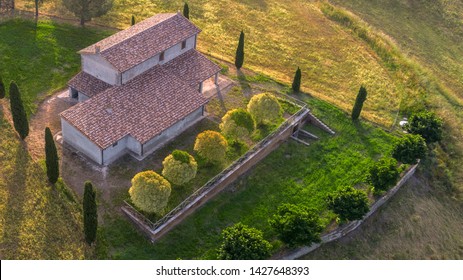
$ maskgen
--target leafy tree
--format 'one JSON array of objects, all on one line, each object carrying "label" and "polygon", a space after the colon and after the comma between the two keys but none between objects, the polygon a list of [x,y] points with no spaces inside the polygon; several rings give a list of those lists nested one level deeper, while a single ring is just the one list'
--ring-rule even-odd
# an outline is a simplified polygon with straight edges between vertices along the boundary
[{"label": "leafy tree", "polygon": [[351,114],[352,120],[358,120],[359,117],[361,113],[363,106],[363,104],[367,98],[367,91],[365,87],[361,86],[358,93],[354,106],[352,110],[352,116]]},{"label": "leafy tree", "polygon": [[65,7],[77,17],[80,19],[80,24],[83,26],[86,22],[91,20],[92,18],[99,17],[105,14],[112,8],[113,4],[113,0],[62,0]]},{"label": "leafy tree", "polygon": [[252,116],[257,124],[273,124],[278,122],[282,117],[282,110],[281,106],[276,98],[272,95],[268,93],[264,93],[253,96],[247,106],[247,110]]},{"label": "leafy tree", "polygon": [[222,117],[222,121],[220,125],[221,130],[223,135],[230,139],[237,140],[243,140],[247,138],[251,135],[255,128],[255,123],[250,113],[243,109],[234,109],[229,111]]},{"label": "leafy tree", "polygon": [[18,88],[15,82],[11,81],[9,89],[11,111],[14,125],[15,129],[18,133],[23,140],[28,136],[29,132],[29,125],[26,113],[24,109],[23,102]]},{"label": "leafy tree", "polygon": [[321,241],[320,237],[323,227],[321,226],[318,214],[313,210],[301,205],[288,204],[279,205],[277,212],[269,221],[270,224],[278,234],[280,240],[292,247],[302,245],[310,246],[312,243]]},{"label": "leafy tree", "polygon": [[4,84],[1,75],[0,78],[0,99],[3,99],[4,98],[6,93]]},{"label": "leafy tree", "polygon": [[160,175],[153,171],[149,170],[138,173],[134,176],[131,182],[133,184],[129,190],[130,197],[135,206],[144,211],[151,213],[161,213],[167,205],[169,197],[171,193],[171,186],[169,182],[164,178]]},{"label": "leafy tree", "polygon": [[83,207],[83,211],[84,229],[85,239],[88,244],[92,244],[96,240],[96,236],[98,224],[98,219],[96,199],[96,192],[91,182],[86,180],[84,190]]},{"label": "leafy tree", "polygon": [[441,119],[436,116],[433,112],[422,111],[418,113],[414,114],[410,117],[409,122],[407,126],[407,131],[411,133],[421,135],[425,139],[426,143],[431,143],[440,141],[442,138],[442,127],[443,123]]},{"label": "leafy tree", "polygon": [[397,161],[393,158],[382,158],[370,167],[368,176],[368,180],[371,185],[375,188],[375,192],[382,191],[387,191],[390,187],[395,185],[399,178],[400,173],[397,167]]},{"label": "leafy tree", "polygon": [[235,59],[235,65],[238,70],[243,66],[244,58],[244,33],[245,32],[241,31],[239,39],[238,47],[237,47]]},{"label": "leafy tree", "polygon": [[162,175],[168,180],[172,183],[176,185],[182,185],[193,179],[196,175],[197,171],[197,163],[193,157],[186,152],[178,150],[174,150],[172,154],[167,156],[162,163],[163,165]]},{"label": "leafy tree", "polygon": [[47,176],[50,183],[55,184],[58,179],[59,175],[59,160],[56,147],[53,138],[51,131],[48,127],[46,127],[45,132],[45,148],[46,160]]},{"label": "leafy tree", "polygon": [[294,80],[293,78],[292,88],[293,92],[298,92],[300,91],[301,81],[301,71],[299,67],[298,67],[295,73]]},{"label": "leafy tree", "polygon": [[270,257],[271,244],[263,238],[263,233],[255,228],[251,228],[245,225],[239,223],[227,228],[222,231],[222,243],[218,251],[218,258],[224,260],[262,260]]},{"label": "leafy tree", "polygon": [[417,160],[425,157],[427,149],[425,140],[421,135],[409,134],[405,134],[404,137],[397,139],[394,145],[393,151],[392,152],[392,156],[399,161],[406,164],[413,164],[417,163]]},{"label": "leafy tree", "polygon": [[215,131],[208,130],[199,134],[196,139],[194,146],[194,150],[198,153],[199,156],[205,159],[208,163],[217,164],[221,163],[225,160],[226,152],[228,144],[225,138],[219,133]]},{"label": "leafy tree", "polygon": [[366,193],[363,191],[355,189],[352,187],[342,187],[335,192],[327,196],[328,208],[338,215],[341,221],[356,220],[362,219],[365,214],[369,211],[368,199]]},{"label": "leafy tree", "polygon": [[189,7],[187,2],[185,2],[184,5],[183,9],[183,13],[184,17],[187,17],[185,18],[189,19]]},{"label": "leafy tree", "polygon": [[133,14],[131,17],[131,26],[135,25],[136,21],[135,23],[135,17]]}]

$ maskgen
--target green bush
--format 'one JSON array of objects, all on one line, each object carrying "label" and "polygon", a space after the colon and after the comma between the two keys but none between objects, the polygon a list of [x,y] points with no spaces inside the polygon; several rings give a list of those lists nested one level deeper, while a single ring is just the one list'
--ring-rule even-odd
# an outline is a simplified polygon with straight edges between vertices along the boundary
[{"label": "green bush", "polygon": [[207,163],[217,164],[224,163],[228,144],[225,138],[219,133],[215,131],[208,130],[199,134],[195,140],[194,149],[201,158],[205,159]]},{"label": "green bush", "polygon": [[312,243],[321,242],[320,235],[323,229],[320,222],[319,215],[313,210],[301,205],[288,204],[279,205],[277,212],[269,221],[270,225],[274,228],[278,235],[280,240],[292,247],[304,245],[310,246]]},{"label": "green bush", "polygon": [[236,109],[228,111],[222,118],[222,121],[220,125],[221,130],[223,135],[229,139],[234,140],[244,140],[250,137],[253,132],[255,128],[255,124],[253,119],[249,112],[243,109]]},{"label": "green bush", "polygon": [[129,191],[130,197],[135,206],[145,212],[161,214],[164,209],[167,205],[171,190],[171,185],[165,178],[153,171],[144,171],[135,175],[131,181],[132,185]]},{"label": "green bush", "polygon": [[441,119],[436,116],[435,113],[423,111],[412,115],[409,120],[409,122],[406,127],[407,131],[411,133],[421,135],[425,139],[426,143],[432,143],[440,141],[442,138],[442,127],[443,123]]},{"label": "green bush", "polygon": [[195,178],[197,171],[197,163],[194,158],[185,151],[175,150],[172,154],[167,156],[162,163],[163,165],[162,175],[170,182],[175,185],[182,185],[186,183]]},{"label": "green bush", "polygon": [[418,159],[423,159],[426,155],[427,148],[424,138],[419,135],[410,134],[406,134],[404,137],[397,139],[394,145],[393,151],[392,152],[392,156],[400,162],[407,164],[416,164]]},{"label": "green bush", "polygon": [[268,93],[264,93],[253,96],[247,106],[247,110],[252,116],[257,124],[276,124],[281,120],[282,116],[282,109],[277,99],[272,95]]},{"label": "green bush", "polygon": [[393,158],[382,158],[370,167],[368,177],[368,182],[374,187],[375,193],[379,193],[382,191],[387,191],[388,189],[396,184],[399,178],[400,173],[397,167],[397,161]]},{"label": "green bush", "polygon": [[218,251],[218,258],[224,260],[262,260],[270,257],[271,244],[263,238],[263,233],[255,228],[251,228],[245,225],[239,223],[227,228],[222,231],[222,243]]},{"label": "green bush", "polygon": [[350,221],[362,219],[365,214],[369,212],[368,198],[365,192],[360,190],[355,189],[352,187],[342,187],[335,192],[327,196],[328,209],[332,210],[336,214],[337,214],[342,222],[346,221]]}]

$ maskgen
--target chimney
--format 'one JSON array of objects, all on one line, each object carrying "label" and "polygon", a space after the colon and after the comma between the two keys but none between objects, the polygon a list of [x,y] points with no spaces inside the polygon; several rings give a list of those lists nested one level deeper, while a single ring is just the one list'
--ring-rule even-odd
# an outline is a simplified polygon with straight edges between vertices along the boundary
[{"label": "chimney", "polygon": [[100,52],[100,45],[95,45],[95,54],[99,54]]}]

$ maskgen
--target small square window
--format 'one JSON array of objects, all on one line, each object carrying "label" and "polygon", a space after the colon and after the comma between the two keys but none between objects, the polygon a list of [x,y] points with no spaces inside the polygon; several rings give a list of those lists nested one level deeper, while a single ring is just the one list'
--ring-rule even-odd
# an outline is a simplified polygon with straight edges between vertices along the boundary
[{"label": "small square window", "polygon": [[114,142],[116,143],[113,143],[112,147],[114,147],[118,145],[118,142]]},{"label": "small square window", "polygon": [[186,40],[184,41],[182,41],[181,48],[182,50],[186,48]]},{"label": "small square window", "polygon": [[164,59],[164,52],[161,52],[159,57],[159,61],[163,61]]}]

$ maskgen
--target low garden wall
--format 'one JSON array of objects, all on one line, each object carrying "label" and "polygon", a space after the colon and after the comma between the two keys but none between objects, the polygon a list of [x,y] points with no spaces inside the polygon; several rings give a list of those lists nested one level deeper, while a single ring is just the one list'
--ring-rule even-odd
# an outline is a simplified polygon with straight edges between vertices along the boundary
[{"label": "low garden wall", "polygon": [[170,212],[154,224],[129,204],[125,203],[122,210],[137,227],[153,242],[160,238],[206,202],[222,191],[228,185],[233,182],[265,157],[293,134],[295,130],[301,126],[309,119],[310,111],[304,104],[300,110],[289,118],[275,131],[258,143],[245,154],[208,182]]},{"label": "low garden wall", "polygon": [[321,236],[321,242],[313,245],[309,247],[308,246],[297,249],[290,252],[284,255],[279,257],[279,259],[288,260],[292,260],[297,259],[313,251],[318,248],[323,244],[335,241],[345,236],[359,227],[367,219],[372,215],[383,205],[392,197],[396,194],[399,189],[413,176],[417,168],[418,164],[411,167],[395,186],[391,189],[383,196],[379,199],[370,207],[370,211],[366,214],[362,220],[353,221],[331,232]]}]

